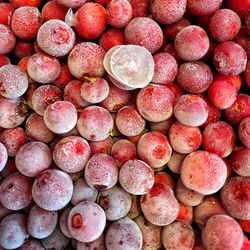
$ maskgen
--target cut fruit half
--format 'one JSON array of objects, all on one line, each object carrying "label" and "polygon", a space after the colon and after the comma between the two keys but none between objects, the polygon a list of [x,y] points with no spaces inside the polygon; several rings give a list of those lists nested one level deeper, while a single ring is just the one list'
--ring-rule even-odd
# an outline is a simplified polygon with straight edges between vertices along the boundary
[{"label": "cut fruit half", "polygon": [[103,64],[110,77],[111,81],[118,87],[122,89],[129,90],[139,88],[143,88],[148,85],[151,81],[153,77],[154,71],[154,63],[153,58],[151,54],[148,50],[143,47],[135,45],[120,45],[112,48],[107,52],[104,59]]}]

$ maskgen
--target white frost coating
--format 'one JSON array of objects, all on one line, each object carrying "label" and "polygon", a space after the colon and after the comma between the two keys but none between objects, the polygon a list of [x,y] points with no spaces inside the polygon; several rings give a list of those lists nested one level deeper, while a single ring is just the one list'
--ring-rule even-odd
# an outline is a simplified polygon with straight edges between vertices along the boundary
[{"label": "white frost coating", "polygon": [[65,17],[65,22],[68,26],[73,27],[71,26],[75,26],[75,14],[74,14],[72,9],[70,8],[67,13]]}]

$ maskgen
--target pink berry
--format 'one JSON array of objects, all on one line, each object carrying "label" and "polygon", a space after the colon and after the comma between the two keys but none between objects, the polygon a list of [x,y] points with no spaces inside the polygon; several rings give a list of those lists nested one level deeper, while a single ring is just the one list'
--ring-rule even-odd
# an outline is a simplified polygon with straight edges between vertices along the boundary
[{"label": "pink berry", "polygon": [[100,104],[100,106],[106,109],[110,112],[115,112],[117,111],[125,105],[128,104],[130,98],[130,94],[128,91],[120,89],[114,85],[113,84],[109,84],[109,91],[108,95]]},{"label": "pink berry", "polygon": [[108,189],[112,187],[117,183],[118,179],[118,168],[114,160],[111,156],[108,155],[103,153],[99,153],[92,156],[89,160],[85,168],[85,172],[84,173],[85,179],[88,185],[93,188],[99,190],[103,190]]},{"label": "pink berry", "polygon": [[180,58],[187,61],[193,61],[198,60],[205,56],[209,48],[209,39],[206,33],[203,29],[198,26],[194,25],[190,25],[192,26],[188,26],[180,31],[177,35],[174,42],[176,50]]},{"label": "pink berry", "polygon": [[209,100],[207,96],[207,95],[204,94],[206,93],[203,93],[199,95],[206,103],[208,108],[208,116],[206,121],[202,125],[202,127],[204,127],[209,124],[213,122],[216,122],[220,120],[221,116],[221,110],[213,105]]},{"label": "pink berry", "polygon": [[1,97],[0,98],[0,126],[3,128],[13,128],[22,124],[27,116],[28,106],[24,98],[20,97],[13,99],[9,99]]},{"label": "pink berry", "polygon": [[54,211],[48,211],[39,207],[40,206],[34,205],[36,206],[33,206],[29,213],[28,217],[27,226],[28,231],[31,236],[38,239],[46,238],[48,236],[53,232],[57,224],[58,218],[58,213]]},{"label": "pink berry", "polygon": [[163,41],[163,33],[159,25],[153,20],[147,17],[139,17],[132,19],[125,28],[124,34],[125,40],[128,44],[130,44],[139,45],[144,47],[152,53],[154,53],[159,50],[162,45]]},{"label": "pink berry", "polygon": [[197,95],[189,94],[185,94],[187,95],[183,95],[178,98],[174,107],[174,114],[177,120],[184,125],[191,126],[199,126],[203,124],[207,119],[208,115],[208,108],[206,102],[201,98]]},{"label": "pink berry", "polygon": [[203,200],[205,196],[197,192],[186,187],[185,187],[180,178],[179,177],[175,191],[176,192],[176,196],[178,200],[178,201],[187,206],[197,207]]},{"label": "pink berry", "polygon": [[185,0],[154,0],[150,2],[150,10],[153,17],[157,22],[164,24],[170,24],[175,22],[179,20],[183,16],[186,9],[187,1]]},{"label": "pink berry", "polygon": [[131,198],[130,194],[125,191],[122,187],[116,185],[110,189],[100,191],[98,197],[97,202],[103,209],[105,213],[107,220],[111,221],[115,221],[127,215],[131,207]]},{"label": "pink berry", "polygon": [[136,220],[134,220],[140,229],[143,239],[142,249],[160,249],[161,245],[161,227],[159,226],[154,225],[145,219],[143,215],[139,215],[139,216],[134,219]]},{"label": "pink berry", "polygon": [[41,53],[37,53],[30,57],[30,58],[28,62],[27,69],[29,76],[35,81],[41,83],[48,83],[52,82],[57,79],[60,73],[61,69],[61,67],[59,61],[55,58],[51,56]]},{"label": "pink berry", "polygon": [[124,106],[124,107],[120,109],[117,113],[115,120],[116,125],[118,129],[123,135],[128,136],[134,136],[138,135],[144,130],[145,126],[145,121],[142,117],[138,112],[136,108],[132,106]]},{"label": "pink berry", "polygon": [[12,65],[6,65],[0,68],[0,94],[5,97],[8,98],[12,99],[17,98],[23,95],[26,91],[28,87],[28,79],[26,75],[18,66]]},{"label": "pink berry", "polygon": [[113,0],[107,5],[106,9],[107,13],[107,23],[113,27],[116,28],[124,28],[129,22],[132,18],[132,8],[129,1],[125,0]]},{"label": "pink berry", "polygon": [[216,80],[212,82],[212,83],[209,87],[208,91],[208,95],[209,99],[214,106],[221,109],[225,109],[230,107],[236,100],[237,96],[237,92],[234,86],[228,81],[218,80]]},{"label": "pink berry", "polygon": [[78,172],[84,169],[85,166],[90,157],[91,152],[90,147],[87,141],[81,137],[77,136],[70,136],[62,139],[56,144],[54,149],[53,152],[53,159],[57,166],[64,171],[68,173],[73,173]]},{"label": "pink berry", "polygon": [[111,224],[108,229],[106,234],[105,241],[108,250],[117,249],[115,250],[131,249],[138,250],[142,249],[142,235],[140,230],[136,223],[132,220],[127,217],[124,217]]},{"label": "pink berry", "polygon": [[77,248],[78,250],[95,249],[102,250],[106,250],[105,243],[104,235],[103,233],[100,237],[93,241],[92,242],[84,243],[80,241],[77,241]]},{"label": "pink berry", "polygon": [[67,55],[72,49],[75,43],[75,35],[73,30],[64,22],[60,20],[53,19],[46,22],[39,28],[37,36],[37,42],[41,50],[42,50],[46,53],[52,56],[59,57],[61,57]]},{"label": "pink berry", "polygon": [[86,2],[88,3],[83,4],[77,11],[75,15],[74,25],[79,35],[85,39],[92,40],[98,38],[102,33],[105,29],[107,24],[107,13],[105,8],[101,5],[97,3],[90,2]]},{"label": "pink berry", "polygon": [[[17,57],[21,59],[28,56],[32,56],[33,55],[35,51],[33,42],[32,42],[29,40],[17,40],[14,50],[14,52]],[[20,60],[19,63],[20,65]]]},{"label": "pink berry", "polygon": [[236,220],[227,215],[215,215],[208,219],[208,220],[205,227],[202,232],[202,240],[205,247],[210,250],[215,249],[226,249],[230,250],[241,249],[242,244],[243,240],[243,234],[242,230]]},{"label": "pink berry", "polygon": [[213,14],[209,20],[208,25],[208,31],[211,36],[215,41],[219,42],[223,42],[231,40],[236,36],[240,29],[241,25],[241,21],[239,16],[233,11],[229,9],[220,9]]},{"label": "pink berry", "polygon": [[165,120],[161,122],[151,122],[149,123],[150,127],[150,128],[152,131],[156,131],[160,132],[164,134],[167,134],[170,128],[174,123],[176,120],[174,116],[171,116],[171,117],[166,120]]},{"label": "pink berry", "polygon": [[227,174],[227,168],[225,163],[216,155],[212,153],[205,151],[200,150],[192,153],[187,156],[184,160],[181,167],[181,179],[183,183],[186,187],[199,193],[205,195],[212,194],[216,192],[221,189],[224,184],[226,180]]},{"label": "pink berry", "polygon": [[179,204],[175,197],[173,190],[169,187],[161,183],[155,183],[154,185],[148,193],[141,196],[140,202],[142,211],[146,219],[153,224],[159,226],[163,226],[168,225],[175,221],[177,217],[179,210]]},{"label": "pink berry", "polygon": [[25,144],[27,141],[27,135],[21,127],[13,127],[15,128],[6,129],[2,132],[0,136],[0,140],[4,145],[6,148],[9,157],[15,157],[17,152],[21,146]]},{"label": "pink berry", "polygon": [[199,15],[203,16],[206,15],[210,15],[212,14],[221,7],[222,3],[222,0],[209,0],[205,2],[201,0],[188,0],[187,3],[187,9],[190,10],[193,15]]},{"label": "pink berry", "polygon": [[11,18],[10,25],[12,30],[16,36],[22,39],[28,39],[35,38],[37,34],[38,30],[42,24],[42,19],[41,14],[38,9],[38,8],[31,6],[24,6],[17,8],[13,13],[13,14]]},{"label": "pink berry", "polygon": [[3,24],[0,24],[0,54],[6,54],[10,52],[14,49],[16,43],[16,39],[14,34],[9,27]]},{"label": "pink berry", "polygon": [[68,10],[69,9],[64,6],[59,4],[56,0],[53,0],[48,2],[43,6],[41,14],[44,21],[45,22],[52,19],[58,19],[64,21]]},{"label": "pink berry", "polygon": [[244,146],[234,150],[230,156],[230,159],[231,165],[234,171],[239,175],[245,177],[249,177],[250,175],[250,148],[244,147]]},{"label": "pink berry", "polygon": [[133,18],[140,17],[147,17],[149,14],[149,8],[150,0],[132,0],[128,1],[130,2],[132,8],[132,12]]},{"label": "pink berry", "polygon": [[89,81],[85,81],[81,87],[81,96],[86,102],[93,103],[98,103],[102,102],[105,98],[107,98],[109,91],[109,87],[108,83],[105,79],[101,78],[95,78],[93,79],[89,79]]},{"label": "pink berry", "polygon": [[72,196],[73,190],[73,184],[70,176],[66,173],[59,170],[54,169],[50,169],[41,173],[35,180],[32,189],[32,195],[34,200],[38,206],[46,210],[53,211],[58,210],[64,207],[69,203]]},{"label": "pink berry", "polygon": [[[89,143],[91,150],[92,154],[103,153],[105,153],[110,154],[112,146],[113,146],[113,141],[111,137],[110,136],[105,139],[101,141],[90,141]],[[112,157],[114,157],[113,155]]]},{"label": "pink berry", "polygon": [[140,160],[134,159],[136,160],[130,160],[124,163],[121,168],[119,174],[119,180],[120,184],[123,188],[123,189],[129,193],[136,195],[141,195],[146,193],[150,190],[154,183],[154,175],[153,171],[149,165],[148,165],[144,162]]},{"label": "pink berry", "polygon": [[14,8],[18,8],[22,6],[28,6],[39,7],[41,3],[41,0],[31,0],[33,1],[27,0],[12,0],[8,1],[13,5]]},{"label": "pink berry", "polygon": [[19,173],[15,173],[4,179],[0,186],[0,202],[7,208],[11,210],[19,210],[24,208],[28,206],[32,201],[32,196],[31,192],[32,186],[32,179],[23,175]]},{"label": "pink berry", "polygon": [[44,113],[44,121],[46,125],[52,132],[60,134],[68,132],[75,127],[75,126],[77,122],[77,110],[76,110],[74,105],[71,103],[67,101],[58,101],[49,105],[47,108]]},{"label": "pink berry", "polygon": [[124,43],[124,35],[122,31],[122,30],[114,28],[107,29],[109,30],[104,31],[99,40],[99,45],[106,51],[107,51],[113,47],[117,46],[118,45],[123,45]]},{"label": "pink berry", "polygon": [[229,0],[226,2],[226,6],[236,12],[239,16],[244,18],[247,14],[249,10],[250,6],[250,2],[247,0],[248,1],[239,2],[236,0]]},{"label": "pink berry", "polygon": [[162,235],[162,242],[163,246],[167,249],[191,249],[194,245],[195,239],[195,235],[194,231],[192,227],[189,223],[186,222],[181,220],[178,220],[164,227],[163,226]]},{"label": "pink berry", "polygon": [[105,227],[106,221],[105,213],[104,212],[102,208],[97,204],[93,202],[89,201],[85,201],[80,203],[73,208],[71,210],[68,217],[68,224],[70,232],[74,238],[81,242],[91,242],[95,240],[100,237]]},{"label": "pink berry", "polygon": [[77,124],[77,128],[80,134],[86,139],[92,141],[100,141],[106,139],[109,135],[109,133],[113,127],[113,119],[109,112],[105,109],[101,107],[97,106],[90,106],[82,110],[79,116]]},{"label": "pink berry", "polygon": [[[113,145],[111,151],[111,155],[119,166],[123,165],[126,161],[130,160],[134,160],[137,156],[137,153],[135,144],[130,141],[125,139],[123,139],[116,141]],[[121,149],[122,147],[122,151]]]},{"label": "pink berry", "polygon": [[52,157],[51,152],[48,146],[44,143],[37,141],[33,141],[35,142],[29,142],[23,145],[17,152],[15,159],[16,166],[19,171],[20,172],[24,175],[30,177],[35,177],[40,174],[44,171],[49,168],[52,162]]},{"label": "pink berry", "polygon": [[9,57],[5,55],[0,54],[0,67],[1,67],[5,65],[11,64]]},{"label": "pink berry", "polygon": [[1,221],[0,226],[0,246],[7,249],[15,249],[23,245],[25,241],[29,236],[29,234],[27,230],[27,218],[24,214],[18,213],[14,213],[7,216]]},{"label": "pink berry", "polygon": [[146,87],[140,90],[137,96],[136,102],[137,108],[139,112],[142,116],[143,117],[149,121],[154,122],[158,122],[163,121],[169,118],[170,118],[173,113],[173,108],[174,96],[173,92],[167,87],[168,86],[151,84]]},{"label": "pink berry", "polygon": [[177,74],[178,66],[177,62],[176,61],[173,56],[168,53],[162,52],[160,53],[158,53],[153,56],[154,60],[154,73],[152,81],[153,83],[160,84],[164,83],[165,84],[173,82]]},{"label": "pink berry", "polygon": [[97,77],[102,77],[105,72],[103,64],[103,59],[105,54],[105,50],[100,46],[94,43],[88,42],[81,42],[83,43],[79,43],[73,48],[68,57],[68,66],[71,73],[74,77],[79,78],[83,78],[84,76]]},{"label": "pink berry", "polygon": [[32,100],[32,107],[33,109],[38,115],[43,116],[45,111],[49,105],[53,103],[62,99],[62,93],[60,89],[53,85],[49,85],[45,84],[47,85],[42,85],[35,89],[32,95],[31,102]]},{"label": "pink berry", "polygon": [[250,96],[245,94],[238,94],[236,100],[230,107],[226,109],[224,113],[225,117],[229,124],[233,125],[237,125],[245,118],[249,116],[250,116]]},{"label": "pink berry", "polygon": [[178,70],[177,79],[179,86],[189,93],[196,94],[201,93],[207,90],[213,80],[213,74],[209,66],[201,61],[196,61],[198,62],[188,62],[181,64]]},{"label": "pink berry", "polygon": [[245,117],[247,118],[243,119],[239,125],[238,130],[238,134],[241,141],[246,147],[250,148],[250,117]]},{"label": "pink berry", "polygon": [[48,129],[46,125],[45,124],[43,117],[35,113],[32,113],[27,119],[25,125],[26,130],[25,130],[29,139],[35,141],[39,141],[45,143],[51,142],[54,138],[54,133]]},{"label": "pink berry", "polygon": [[153,168],[158,168],[162,167],[169,161],[172,151],[171,145],[170,144],[166,136],[163,134],[159,132],[155,131],[150,131],[150,132],[143,134],[140,138],[137,145],[137,152],[140,159],[144,161],[148,164]]},{"label": "pink berry", "polygon": [[244,71],[245,71],[247,62],[247,56],[245,50],[239,45],[231,41],[225,41],[227,42],[223,42],[216,46],[214,50],[213,57],[213,63],[217,71],[225,75],[238,75]]},{"label": "pink berry", "polygon": [[181,166],[183,161],[186,157],[187,155],[185,154],[181,154],[174,151],[173,152],[167,164],[168,167],[173,173],[180,174],[181,170]]},{"label": "pink berry", "polygon": [[7,26],[9,22],[9,19],[12,14],[14,10],[14,6],[13,8],[12,4],[8,3],[0,3],[0,9],[1,15],[0,20],[0,24],[3,24]]},{"label": "pink berry", "polygon": [[227,215],[227,213],[222,204],[219,198],[215,195],[210,195],[212,196],[205,196],[204,200],[194,208],[194,221],[197,223],[198,227],[202,229],[206,224],[207,220],[211,217],[218,214],[222,214]]},{"label": "pink berry", "polygon": [[202,145],[205,150],[212,153],[216,154],[220,157],[222,158],[226,157],[231,154],[235,146],[236,141],[236,137],[233,129],[230,125],[225,122],[221,121],[216,122],[208,124],[204,129],[202,133]]},{"label": "pink berry", "polygon": [[202,139],[201,132],[199,128],[194,126],[187,126],[182,124],[178,122],[175,122],[171,127],[169,131],[169,137],[170,143],[174,150],[182,154],[188,154],[196,150],[200,147]]},{"label": "pink berry", "polygon": [[59,220],[59,226],[61,231],[66,237],[71,238],[73,237],[71,233],[70,232],[68,224],[68,217],[70,212],[73,207],[71,206],[68,207],[62,212],[60,217]]}]

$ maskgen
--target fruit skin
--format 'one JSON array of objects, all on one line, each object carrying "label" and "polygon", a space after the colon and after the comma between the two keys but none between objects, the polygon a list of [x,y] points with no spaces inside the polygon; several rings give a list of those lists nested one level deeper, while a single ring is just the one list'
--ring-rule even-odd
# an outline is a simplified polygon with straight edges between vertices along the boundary
[{"label": "fruit skin", "polygon": [[160,168],[164,166],[169,160],[171,156],[172,152],[172,149],[170,144],[169,141],[165,135],[159,132],[155,131],[151,131],[142,135],[139,140],[137,146],[137,151],[139,158],[146,162],[148,164],[153,168]]},{"label": "fruit skin", "polygon": [[154,0],[150,2],[150,11],[154,19],[158,22],[162,24],[170,24],[175,22],[179,20],[183,15],[186,9],[187,0]]},{"label": "fruit skin", "polygon": [[204,16],[213,14],[213,13],[221,7],[223,0],[209,0],[205,2],[201,0],[188,0],[187,3],[187,8],[192,14],[200,16]]},{"label": "fruit skin", "polygon": [[[105,239],[106,247],[107,245],[107,250],[111,250],[113,249],[120,250],[124,249],[124,247],[128,249],[130,248],[136,250],[137,250],[141,249],[142,245],[142,234],[139,228],[135,222],[127,217],[125,217],[120,219],[112,224],[110,226],[107,231]],[[130,236],[133,235],[133,237]]]},{"label": "fruit skin", "polygon": [[1,14],[0,19],[0,24],[3,24],[7,26],[9,22],[9,19],[12,14],[14,10],[14,7],[9,3],[0,3],[0,10]]},{"label": "fruit skin", "polygon": [[222,74],[227,75],[238,75],[244,71],[245,71],[247,62],[247,55],[245,51],[240,45],[235,43],[231,41],[227,41],[219,44],[215,47],[213,54],[213,63],[217,71]]},{"label": "fruit skin", "polygon": [[113,27],[116,28],[124,28],[132,18],[132,8],[130,4],[131,3],[126,0],[112,0],[107,6],[106,8],[107,12],[107,23]]},{"label": "fruit skin", "polygon": [[180,58],[187,61],[195,61],[200,59],[205,56],[208,51],[210,45],[209,43],[209,39],[206,33],[201,27],[194,25],[190,25],[180,31],[177,35],[174,42],[175,48]]},{"label": "fruit skin", "polygon": [[41,14],[37,8],[32,6],[24,6],[16,9],[13,13],[12,18],[11,16],[10,26],[15,35],[19,38],[24,39],[30,39],[35,38],[39,29],[42,24],[42,19]]},{"label": "fruit skin", "polygon": [[[213,39],[218,42],[223,42],[231,40],[236,36],[240,29],[241,25],[241,21],[239,16],[233,11],[229,9],[220,9],[213,14],[209,20],[208,25],[208,31]],[[216,24],[220,23],[220,25]]]},{"label": "fruit skin", "polygon": [[79,43],[73,48],[68,57],[68,66],[71,74],[75,77],[81,79],[85,77],[85,76],[90,77],[101,77],[104,75],[105,71],[103,64],[103,59],[105,55],[105,50],[100,46],[94,43],[90,42],[81,42],[83,43]]},{"label": "fruit skin", "polygon": [[[240,249],[242,245],[243,241],[243,234],[242,230],[236,220],[235,220],[229,216],[225,215],[215,215],[211,217],[210,217],[207,222],[205,227],[202,231],[202,238],[204,246],[209,250],[222,249],[229,249],[231,250]],[[220,229],[223,228],[223,230]]]},{"label": "fruit skin", "polygon": [[95,240],[100,237],[105,227],[106,223],[106,217],[103,209],[97,204],[93,202],[89,201],[83,201],[71,209],[71,210],[68,217],[68,224],[70,232],[74,238],[82,242],[91,242]]},{"label": "fruit skin", "polygon": [[227,169],[226,165],[221,158],[214,154],[201,150],[193,152],[186,157],[182,163],[181,170],[181,179],[183,183],[186,187],[199,193],[205,195],[213,194],[220,190],[223,186],[226,180],[227,176]]},{"label": "fruit skin", "polygon": [[144,47],[152,53],[154,53],[158,51],[162,45],[163,41],[163,34],[162,30],[158,24],[153,20],[147,17],[138,17],[132,19],[125,28],[124,35],[125,40],[127,44],[132,44],[142,46]]},{"label": "fruit skin", "polygon": [[174,195],[173,190],[169,187],[161,183],[155,183],[154,185],[148,193],[141,196],[140,201],[142,211],[146,219],[152,223],[152,224],[160,226],[164,226],[172,223],[177,218],[179,210],[179,204]]},{"label": "fruit skin", "polygon": [[248,177],[234,176],[229,178],[221,190],[220,197],[223,205],[229,215],[236,219],[241,219],[246,220],[250,219],[250,198],[249,194],[250,184],[250,178]]},{"label": "fruit skin", "polygon": [[92,40],[98,38],[102,33],[106,27],[107,21],[106,11],[104,7],[101,5],[97,3],[93,3],[89,2],[91,3],[86,3],[81,6],[76,13],[75,18],[75,27],[79,35],[86,39]]}]

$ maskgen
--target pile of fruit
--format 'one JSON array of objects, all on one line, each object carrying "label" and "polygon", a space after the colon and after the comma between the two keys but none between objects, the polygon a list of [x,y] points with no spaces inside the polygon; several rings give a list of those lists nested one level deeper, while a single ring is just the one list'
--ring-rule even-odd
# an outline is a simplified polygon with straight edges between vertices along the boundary
[{"label": "pile of fruit", "polygon": [[50,0],[0,0],[0,249],[39,250],[61,250],[66,249],[93,250],[250,250],[250,28],[250,0]]}]

